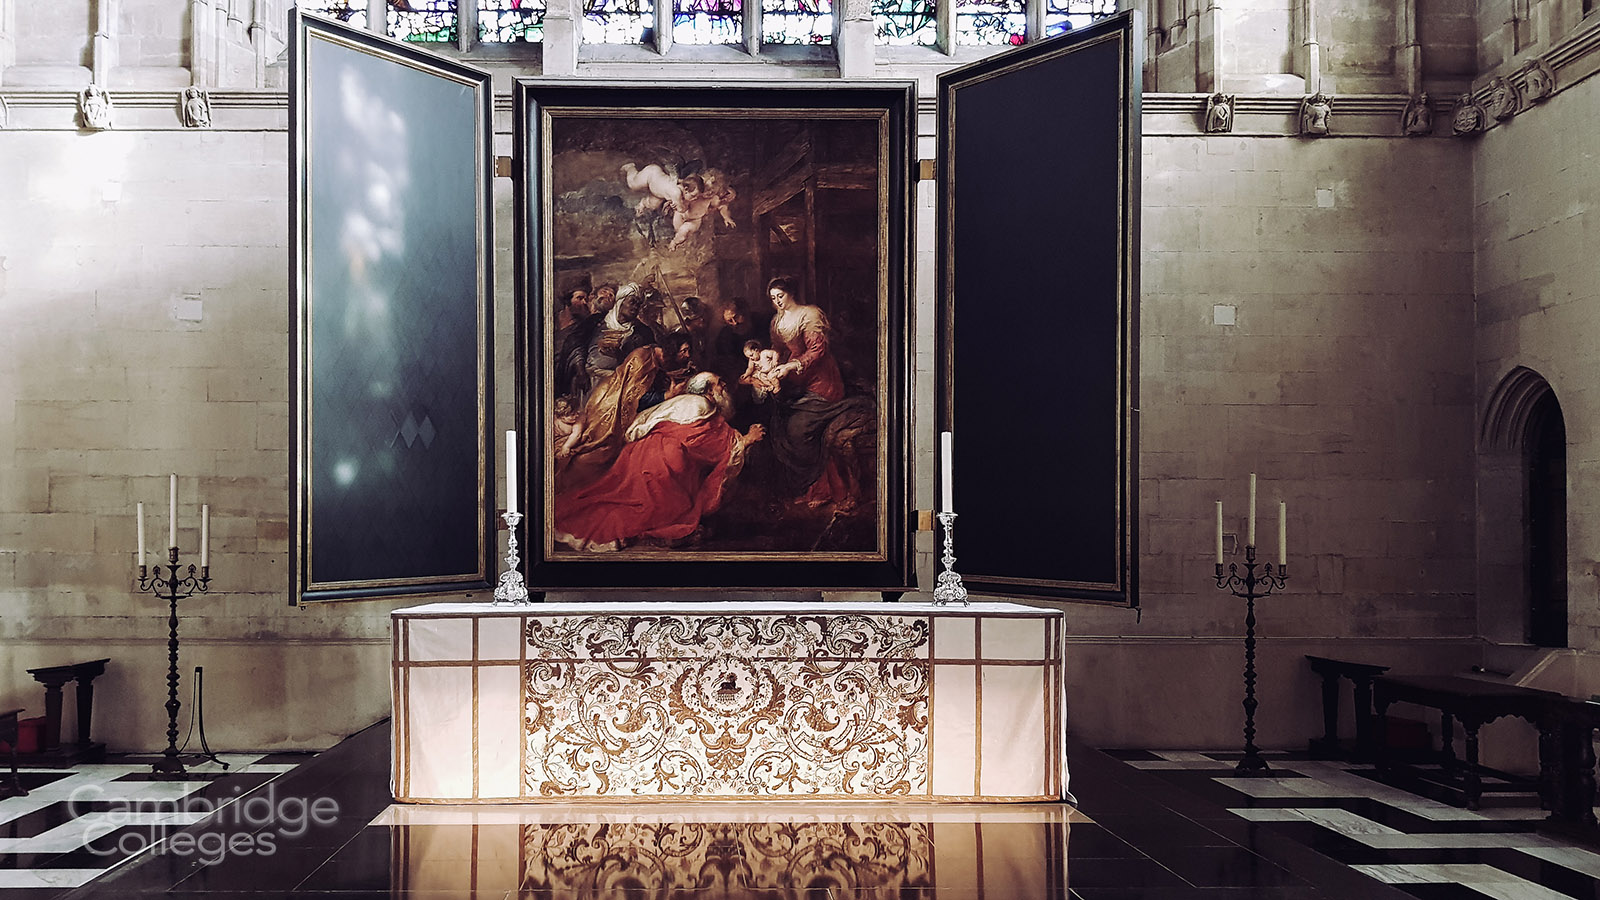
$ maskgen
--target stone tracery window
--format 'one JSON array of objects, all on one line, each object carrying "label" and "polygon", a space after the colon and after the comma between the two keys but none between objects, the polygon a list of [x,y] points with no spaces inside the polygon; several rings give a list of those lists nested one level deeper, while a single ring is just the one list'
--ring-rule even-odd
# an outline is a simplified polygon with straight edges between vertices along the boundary
[{"label": "stone tracery window", "polygon": [[490,43],[539,42],[543,40],[543,25],[546,6],[544,0],[477,0],[479,41]]},{"label": "stone tracery window", "polygon": [[367,8],[365,0],[298,0],[297,5],[304,11],[319,14],[356,27],[366,28],[367,22]]},{"label": "stone tracery window", "polygon": [[452,43],[458,40],[458,17],[456,0],[388,0],[386,15],[389,36],[402,40],[421,43]]},{"label": "stone tracery window", "polygon": [[676,0],[673,18],[673,42],[687,44],[739,44],[742,39],[743,21],[741,0]]},{"label": "stone tracery window", "polygon": [[833,43],[833,5],[831,0],[763,0],[761,11],[762,42],[768,44],[824,45]]},{"label": "stone tracery window", "polygon": [[1063,33],[1068,30],[1085,26],[1095,20],[1118,12],[1118,3],[1114,0],[1041,0],[1045,3],[1044,14],[1044,30],[1047,37]]},{"label": "stone tracery window", "polygon": [[936,0],[873,0],[872,4],[877,43],[888,45],[936,45],[939,39]]},{"label": "stone tracery window", "polygon": [[651,41],[654,34],[655,10],[653,0],[583,0],[582,42],[589,43],[633,44]]},{"label": "stone tracery window", "polygon": [[1025,41],[1027,28],[1027,0],[955,0],[956,43],[963,45],[1020,45]]}]

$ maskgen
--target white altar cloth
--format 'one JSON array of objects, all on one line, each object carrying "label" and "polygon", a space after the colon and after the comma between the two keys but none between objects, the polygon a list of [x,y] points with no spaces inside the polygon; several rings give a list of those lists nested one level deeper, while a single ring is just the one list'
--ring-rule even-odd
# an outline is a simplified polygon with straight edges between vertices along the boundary
[{"label": "white altar cloth", "polygon": [[587,602],[504,606],[442,602],[393,612],[393,796],[401,802],[525,802],[579,797],[623,799],[747,798],[1043,801],[1067,798],[1061,611],[1006,603],[945,607],[914,603],[760,603]]}]

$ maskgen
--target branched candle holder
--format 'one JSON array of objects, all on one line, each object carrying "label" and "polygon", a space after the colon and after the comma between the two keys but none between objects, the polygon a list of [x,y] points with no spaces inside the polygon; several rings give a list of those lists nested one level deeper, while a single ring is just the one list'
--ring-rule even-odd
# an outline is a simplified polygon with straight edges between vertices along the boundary
[{"label": "branched candle holder", "polygon": [[198,568],[191,563],[180,579],[179,549],[173,545],[168,552],[167,575],[160,573],[164,565],[159,563],[152,567],[140,564],[138,572],[138,586],[141,591],[147,591],[169,602],[169,642],[168,700],[165,705],[168,715],[168,746],[163,752],[163,757],[152,765],[152,775],[168,778],[181,778],[187,775],[177,747],[177,717],[180,706],[178,698],[179,675],[178,670],[179,648],[177,602],[198,593],[207,593],[209,589],[209,565]]},{"label": "branched candle holder", "polygon": [[960,575],[954,571],[953,531],[956,514],[952,512],[938,512],[937,517],[944,529],[943,552],[941,559],[944,569],[937,577],[934,593],[934,605],[969,605],[968,593],[963,584]]},{"label": "branched candle holder", "polygon": [[1223,563],[1216,563],[1216,581],[1218,589],[1227,589],[1235,596],[1245,599],[1247,604],[1244,671],[1245,697],[1243,703],[1245,714],[1244,736],[1245,740],[1245,754],[1236,767],[1237,772],[1244,775],[1266,774],[1269,768],[1254,743],[1255,730],[1254,715],[1258,704],[1255,698],[1255,601],[1285,587],[1287,576],[1287,565],[1281,565],[1275,570],[1271,563],[1261,563],[1262,572],[1257,573],[1256,547],[1248,544],[1243,569],[1236,563],[1228,563],[1225,572]]},{"label": "branched candle holder", "polygon": [[518,512],[509,511],[502,514],[508,530],[508,547],[506,557],[506,570],[502,572],[494,592],[493,605],[498,606],[503,604],[518,605],[527,603],[529,599],[529,592],[519,571],[518,543],[515,534],[516,528],[524,516]]}]

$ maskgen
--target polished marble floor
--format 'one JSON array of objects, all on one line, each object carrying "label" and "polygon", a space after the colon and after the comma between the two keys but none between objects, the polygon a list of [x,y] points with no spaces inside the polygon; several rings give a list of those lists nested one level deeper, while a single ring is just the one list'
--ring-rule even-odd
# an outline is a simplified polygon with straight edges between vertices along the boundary
[{"label": "polished marble floor", "polygon": [[1229,754],[1071,749],[1075,809],[1061,804],[965,805],[716,802],[692,804],[569,803],[516,806],[394,806],[387,785],[388,726],[380,724],[282,775],[289,762],[267,756],[218,781],[177,784],[139,782],[135,772],[28,773],[31,796],[0,801],[0,900],[47,898],[388,898],[392,900],[961,900],[1405,900],[1409,898],[1600,899],[1600,853],[1539,830],[1542,813],[1512,797],[1483,812],[1469,812],[1377,783],[1366,769],[1274,755],[1269,778],[1235,778]]}]

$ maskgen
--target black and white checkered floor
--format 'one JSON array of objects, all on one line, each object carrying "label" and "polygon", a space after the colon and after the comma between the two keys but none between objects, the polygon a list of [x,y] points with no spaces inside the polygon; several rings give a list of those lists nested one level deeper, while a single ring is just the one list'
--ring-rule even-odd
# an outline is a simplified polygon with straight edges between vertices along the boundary
[{"label": "black and white checkered floor", "polygon": [[194,780],[152,781],[145,777],[152,767],[148,758],[124,758],[97,765],[81,765],[71,769],[21,769],[19,779],[29,794],[0,800],[0,898],[16,900],[50,897],[90,881],[224,807],[310,758],[310,753],[283,754],[224,754],[227,770],[210,761],[190,766]]},{"label": "black and white checkered floor", "polygon": [[[789,900],[1150,900],[1527,900],[1600,899],[1600,846],[1544,832],[1544,814],[1530,795],[1498,795],[1485,811],[1468,811],[1380,783],[1366,767],[1273,753],[1268,777],[1240,778],[1232,770],[1238,754],[1069,749],[1077,809],[1060,804],[983,805],[857,804],[685,804],[682,810],[570,804],[496,808],[392,807],[387,782],[389,734],[384,722],[317,756],[231,757],[235,768],[221,779],[174,783],[143,780],[146,762],[25,773],[30,796],[0,800],[0,900],[131,900],[256,900],[319,897],[329,900]],[[788,841],[752,849],[732,839],[747,832]],[[708,868],[685,865],[681,849],[692,844],[704,849]]]},{"label": "black and white checkered floor", "polygon": [[1371,766],[1333,761],[1317,761],[1286,754],[1266,754],[1272,770],[1269,777],[1238,777],[1233,770],[1239,753],[1108,751],[1108,755],[1220,806],[1236,818],[1265,826],[1375,879],[1426,900],[1568,900],[1572,898],[1600,898],[1600,852],[1567,837],[1539,832],[1547,816],[1532,793],[1507,792],[1485,797],[1485,808],[1473,812],[1379,782]]}]

